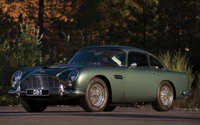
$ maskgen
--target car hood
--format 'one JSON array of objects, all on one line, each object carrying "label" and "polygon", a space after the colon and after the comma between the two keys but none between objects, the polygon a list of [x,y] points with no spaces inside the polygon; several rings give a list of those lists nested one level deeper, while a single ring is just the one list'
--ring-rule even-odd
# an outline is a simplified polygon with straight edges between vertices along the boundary
[{"label": "car hood", "polygon": [[61,64],[59,65],[54,65],[43,67],[38,68],[40,69],[36,69],[30,72],[29,73],[27,76],[27,77],[33,75],[51,75],[56,76],[63,72],[72,70],[78,68],[83,67],[82,65],[68,64]]}]

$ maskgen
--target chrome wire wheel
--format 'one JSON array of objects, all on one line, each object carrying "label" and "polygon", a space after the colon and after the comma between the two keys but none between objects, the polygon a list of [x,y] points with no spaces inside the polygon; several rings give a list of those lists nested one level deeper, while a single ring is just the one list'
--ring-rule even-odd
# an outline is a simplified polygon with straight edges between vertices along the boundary
[{"label": "chrome wire wheel", "polygon": [[98,84],[94,84],[91,88],[89,92],[89,99],[92,105],[97,107],[101,106],[105,99],[105,93],[104,95],[105,92],[102,86]]},{"label": "chrome wire wheel", "polygon": [[83,109],[88,112],[100,112],[104,110],[107,105],[109,95],[107,86],[105,82],[100,78],[96,77],[94,77],[89,83],[86,90],[86,94],[80,98],[80,104]]},{"label": "chrome wire wheel", "polygon": [[172,84],[167,81],[165,81],[161,83],[158,89],[157,97],[155,101],[152,104],[153,108],[157,111],[167,111],[171,109],[174,99],[175,88],[174,90],[173,85],[174,84]]},{"label": "chrome wire wheel", "polygon": [[167,86],[163,86],[160,91],[160,94],[161,98],[160,96],[161,101],[164,106],[167,106],[171,104],[173,100],[173,95],[169,87]]}]

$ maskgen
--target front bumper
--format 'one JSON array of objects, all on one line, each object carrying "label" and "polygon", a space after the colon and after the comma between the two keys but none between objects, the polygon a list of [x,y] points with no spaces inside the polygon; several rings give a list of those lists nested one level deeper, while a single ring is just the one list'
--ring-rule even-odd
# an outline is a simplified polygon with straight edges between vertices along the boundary
[{"label": "front bumper", "polygon": [[190,90],[186,90],[188,91],[184,91],[183,90],[182,95],[186,96],[190,96],[194,93]]},{"label": "front bumper", "polygon": [[[85,95],[85,92],[84,91],[76,90],[64,90],[64,88],[62,84],[61,83],[58,90],[57,90],[39,89],[33,89],[21,90],[19,85],[16,90],[11,90],[7,93],[11,95],[26,96],[45,96],[54,95],[58,95],[62,97],[63,96],[72,96],[74,97],[81,96]],[[43,91],[48,91],[48,93],[43,94]],[[29,91],[30,91],[34,92],[30,94]]]}]

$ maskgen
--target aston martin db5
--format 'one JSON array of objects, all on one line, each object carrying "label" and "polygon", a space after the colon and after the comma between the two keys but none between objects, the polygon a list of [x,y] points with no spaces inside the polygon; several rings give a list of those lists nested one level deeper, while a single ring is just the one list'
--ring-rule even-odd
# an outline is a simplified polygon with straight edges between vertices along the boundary
[{"label": "aston martin db5", "polygon": [[113,111],[116,106],[123,105],[139,104],[140,103],[144,104],[149,103],[157,111],[168,111],[172,106],[174,100],[183,98],[191,94],[189,87],[189,76],[185,73],[168,70],[159,59],[152,54],[144,50],[138,48],[125,46],[91,46],[87,47],[81,48],[67,64],[63,64],[48,66],[42,66],[28,67],[20,69],[14,73],[11,79],[11,84],[13,89],[9,91],[9,94],[16,95],[20,97],[23,108],[29,112],[42,112],[50,105],[74,105],[81,106],[85,111],[90,112]]}]

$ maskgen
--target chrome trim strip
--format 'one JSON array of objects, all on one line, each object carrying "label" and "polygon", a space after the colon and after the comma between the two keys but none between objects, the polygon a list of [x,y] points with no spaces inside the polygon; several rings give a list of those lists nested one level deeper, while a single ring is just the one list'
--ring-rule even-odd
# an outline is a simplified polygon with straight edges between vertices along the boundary
[{"label": "chrome trim strip", "polygon": [[10,90],[8,93],[8,94],[13,95],[14,95],[16,94],[16,90]]},{"label": "chrome trim strip", "polygon": [[26,95],[26,91],[20,91],[14,90],[10,90],[8,93],[8,94],[13,95],[18,95],[18,96],[22,95]]},{"label": "chrome trim strip", "polygon": [[64,95],[75,96],[81,96],[85,95],[85,92],[78,90],[67,90],[69,91],[64,91],[63,93]]}]

